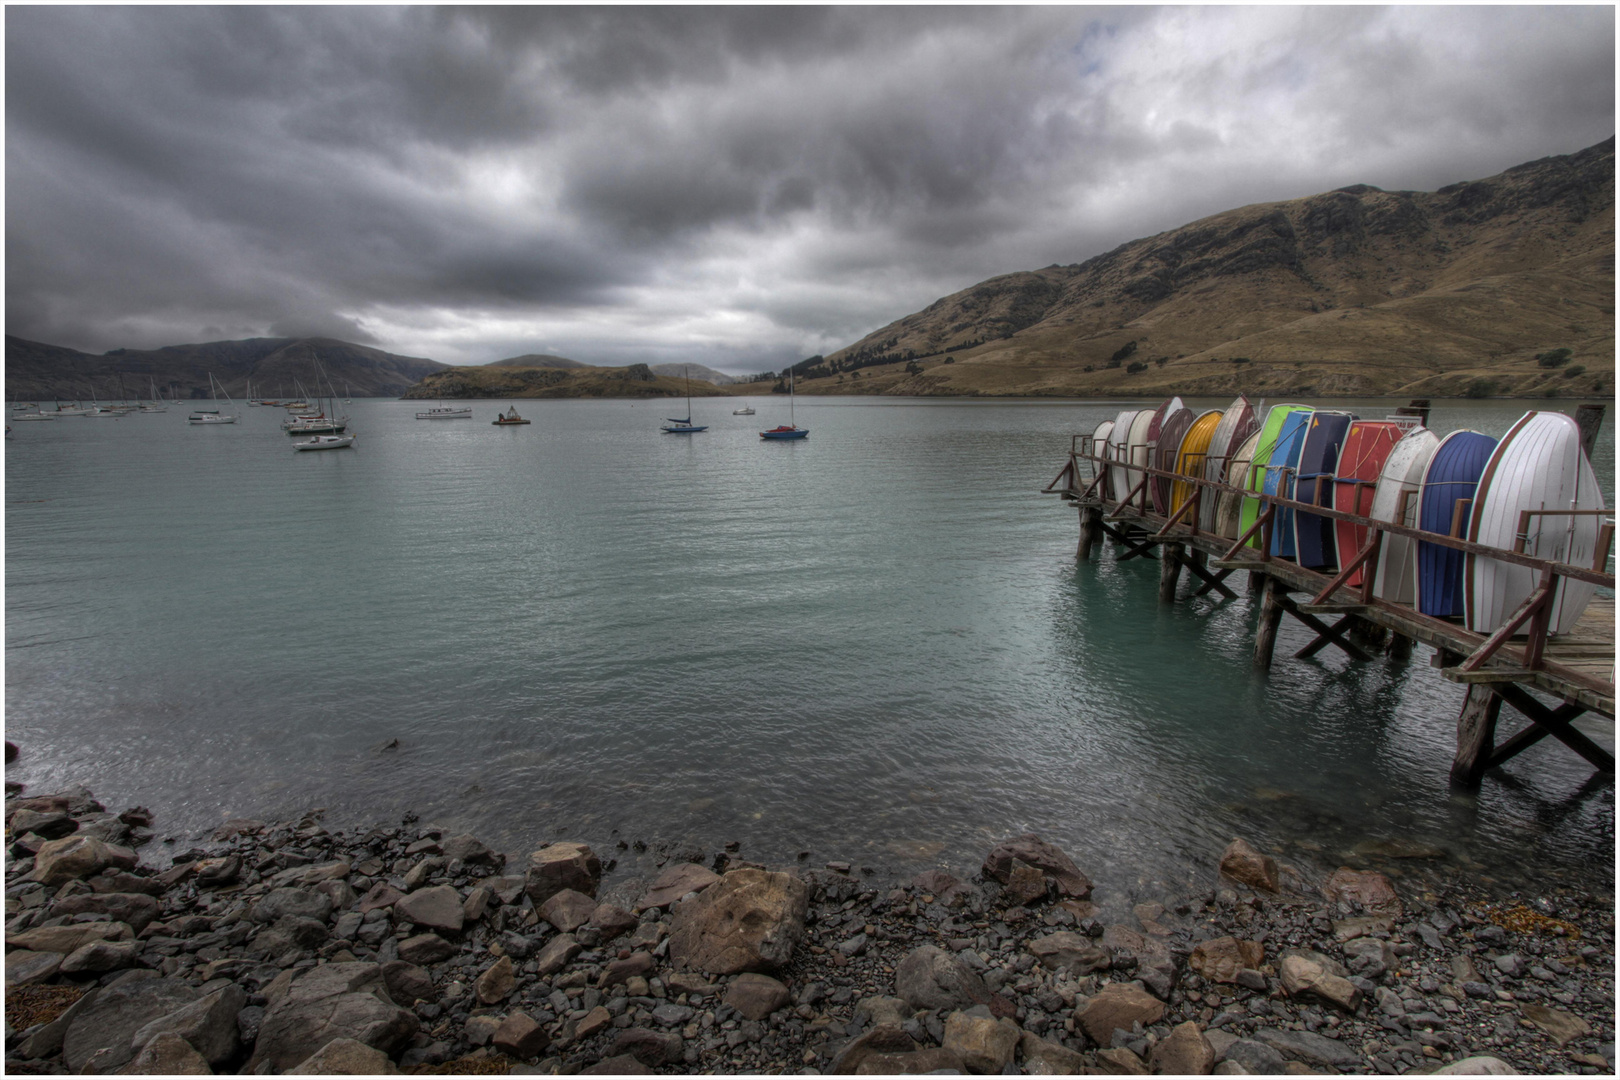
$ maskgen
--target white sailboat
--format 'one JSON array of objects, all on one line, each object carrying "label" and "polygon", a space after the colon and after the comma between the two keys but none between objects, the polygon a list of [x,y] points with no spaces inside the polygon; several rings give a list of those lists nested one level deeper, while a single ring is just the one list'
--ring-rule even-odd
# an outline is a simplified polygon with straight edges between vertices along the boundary
[{"label": "white sailboat", "polygon": [[[330,411],[334,414],[326,429],[317,433],[312,432],[313,437],[307,440],[293,443],[294,451],[314,451],[338,449],[352,447],[356,436],[352,433],[344,433],[348,417],[336,418],[335,391],[328,376]],[[315,362],[317,374],[317,393],[323,372],[317,358]],[[289,428],[289,434],[294,434],[293,430]],[[304,431],[312,431],[308,427]]]},{"label": "white sailboat", "polygon": [[[217,408],[194,410],[188,418],[188,424],[197,425],[212,425],[233,424],[237,422],[238,416],[234,411],[223,412]],[[211,400],[217,405],[217,392],[222,389],[209,371]],[[228,407],[233,405],[227,392],[226,397]]]}]

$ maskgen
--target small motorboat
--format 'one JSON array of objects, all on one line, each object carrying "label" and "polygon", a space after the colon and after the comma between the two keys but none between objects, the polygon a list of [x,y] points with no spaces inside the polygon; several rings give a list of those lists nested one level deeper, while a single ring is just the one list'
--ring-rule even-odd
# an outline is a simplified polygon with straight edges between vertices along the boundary
[{"label": "small motorboat", "polygon": [[748,416],[755,415],[755,410],[751,407],[746,407],[734,410],[733,411],[733,415],[737,415]]},{"label": "small motorboat", "polygon": [[414,417],[419,420],[471,419],[473,410],[469,407],[435,407],[423,412],[417,412]]},{"label": "small motorboat", "polygon": [[317,435],[309,440],[294,443],[292,448],[296,451],[309,451],[337,449],[351,447],[355,440],[355,435]]},{"label": "small motorboat", "polygon": [[505,414],[498,414],[493,422],[494,426],[514,426],[531,424],[529,420],[522,418],[517,414],[514,407],[510,407]]}]

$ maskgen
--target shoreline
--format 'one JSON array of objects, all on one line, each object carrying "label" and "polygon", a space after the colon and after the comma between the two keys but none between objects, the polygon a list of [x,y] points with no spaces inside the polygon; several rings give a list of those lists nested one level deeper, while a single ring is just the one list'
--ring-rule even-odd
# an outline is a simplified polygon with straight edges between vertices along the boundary
[{"label": "shoreline", "polygon": [[152,815],[136,807],[114,816],[82,788],[40,796],[7,782],[7,1071],[20,1073],[176,1069],[205,1062],[216,1071],[291,1070],[319,1051],[311,1072],[366,1063],[365,1072],[836,1072],[971,1071],[1070,1072],[1426,1072],[1484,1054],[1525,1072],[1613,1072],[1614,899],[1573,887],[1524,896],[1472,882],[1399,884],[1374,871],[1301,872],[1237,841],[1221,855],[1223,872],[1184,894],[1106,912],[1093,901],[1093,882],[1059,848],[1028,835],[993,846],[983,863],[893,879],[849,863],[763,867],[744,858],[746,837],[714,853],[660,846],[640,860],[630,843],[562,841],[510,856],[416,820],[327,831],[318,811],[284,822],[231,821],[157,873],[124,843],[154,840]]}]

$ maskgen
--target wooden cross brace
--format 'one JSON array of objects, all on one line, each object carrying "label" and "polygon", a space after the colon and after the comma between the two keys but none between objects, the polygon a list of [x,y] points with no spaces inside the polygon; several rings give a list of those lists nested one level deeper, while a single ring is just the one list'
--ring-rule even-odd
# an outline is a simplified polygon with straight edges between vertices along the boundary
[{"label": "wooden cross brace", "polygon": [[1602,772],[1613,774],[1615,762],[1613,757],[1572,726],[1571,720],[1587,710],[1571,702],[1549,710],[1516,683],[1493,684],[1492,690],[1504,701],[1531,721],[1531,725],[1493,750],[1485,767],[1490,768],[1502,763],[1549,735],[1555,737]]},{"label": "wooden cross brace", "polygon": [[1218,591],[1229,599],[1237,599],[1237,594],[1224,584],[1224,580],[1234,571],[1225,569],[1213,574],[1204,566],[1191,560],[1186,560],[1182,563],[1188,571],[1202,580],[1204,584],[1192,594],[1193,597],[1202,596],[1213,590]]},{"label": "wooden cross brace", "polygon": [[1138,556],[1156,560],[1157,558],[1152,549],[1159,541],[1149,539],[1139,543],[1133,540],[1127,531],[1115,528],[1105,520],[1098,522],[1105,534],[1114,540],[1126,546],[1129,550],[1118,559],[1122,562]]},{"label": "wooden cross brace", "polygon": [[1368,661],[1371,657],[1353,644],[1342,639],[1342,635],[1351,628],[1355,615],[1346,615],[1331,627],[1313,615],[1301,609],[1284,591],[1279,598],[1280,605],[1298,620],[1317,633],[1317,638],[1294,654],[1295,658],[1308,658],[1331,643],[1355,660]]}]

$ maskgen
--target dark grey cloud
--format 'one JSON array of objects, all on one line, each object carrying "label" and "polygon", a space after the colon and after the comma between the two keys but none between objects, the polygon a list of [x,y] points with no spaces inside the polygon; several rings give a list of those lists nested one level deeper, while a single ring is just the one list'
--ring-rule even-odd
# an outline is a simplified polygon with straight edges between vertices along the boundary
[{"label": "dark grey cloud", "polygon": [[91,350],[260,334],[320,333],[460,363],[543,350],[600,362],[689,359],[745,371],[837,347],[938,297],[1000,272],[1082,260],[1124,241],[1230,207],[1360,183],[1425,190],[1594,143],[1613,134],[1614,14],[1607,8],[1124,8],[40,7],[6,9],[7,332]]}]

